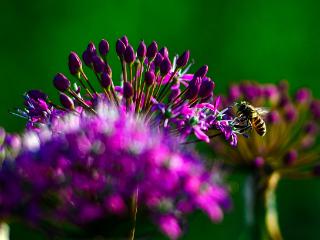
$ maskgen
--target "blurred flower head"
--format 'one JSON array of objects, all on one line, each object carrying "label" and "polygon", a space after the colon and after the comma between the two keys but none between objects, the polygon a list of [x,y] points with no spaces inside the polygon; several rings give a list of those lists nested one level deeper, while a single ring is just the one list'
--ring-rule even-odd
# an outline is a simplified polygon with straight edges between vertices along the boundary
[{"label": "blurred flower head", "polygon": [[223,142],[212,145],[216,152],[222,156],[226,163],[240,168],[245,167],[253,168],[265,176],[275,171],[279,172],[284,177],[307,177],[315,174],[319,175],[318,167],[319,157],[319,137],[320,101],[312,97],[311,91],[306,88],[298,89],[295,94],[291,96],[288,83],[284,80],[278,84],[261,84],[254,82],[245,81],[241,83],[232,85],[229,90],[229,94],[224,100],[224,104],[227,105],[234,101],[239,102],[243,100],[247,101],[255,107],[265,107],[270,111],[266,116],[262,116],[266,124],[267,133],[264,137],[259,136],[253,128],[249,134],[248,138],[239,137],[238,142],[238,148],[230,150],[226,148]]},{"label": "blurred flower head", "polygon": [[[146,212],[149,218],[158,225],[161,230],[172,239],[178,238],[183,233],[183,224],[185,215],[197,209],[203,210],[213,221],[220,221],[223,216],[223,209],[227,208],[230,202],[226,189],[222,186],[217,178],[216,170],[207,171],[196,155],[186,149],[181,149],[176,140],[153,129],[135,114],[124,109],[113,107],[100,102],[95,109],[95,113],[86,112],[78,113],[72,111],[59,118],[54,119],[49,126],[43,126],[36,131],[30,130],[23,134],[20,144],[22,148],[19,155],[13,162],[9,159],[5,160],[0,171],[0,219],[18,219],[30,222],[39,227],[47,225],[62,226],[69,224],[84,228],[91,223],[130,216],[130,200],[134,193],[138,190],[138,202],[140,211]],[[104,228],[107,232],[113,232],[106,224]]]}]

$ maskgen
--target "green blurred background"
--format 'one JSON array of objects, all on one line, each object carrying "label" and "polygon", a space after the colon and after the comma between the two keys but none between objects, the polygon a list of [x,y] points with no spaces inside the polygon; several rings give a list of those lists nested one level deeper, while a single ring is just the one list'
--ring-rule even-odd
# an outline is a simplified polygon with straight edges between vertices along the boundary
[{"label": "green blurred background", "polygon": [[[204,64],[209,64],[209,73],[216,81],[216,94],[225,92],[229,83],[247,79],[263,82],[276,82],[282,79],[288,79],[293,89],[303,86],[312,87],[315,96],[320,97],[320,81],[319,62],[320,54],[319,1],[313,0],[214,0],[210,1],[200,0],[169,0],[155,1],[149,0],[132,1],[128,0],[116,1],[35,0],[31,1],[15,0],[1,0],[0,17],[1,35],[0,40],[1,56],[0,60],[1,66],[0,125],[11,131],[21,131],[25,122],[8,114],[8,110],[22,104],[22,95],[27,89],[39,88],[56,97],[52,84],[52,78],[56,72],[68,72],[67,57],[71,50],[81,53],[91,39],[97,43],[102,38],[107,38],[113,48],[116,39],[126,34],[133,45],[137,46],[139,40],[143,39],[148,43],[156,39],[160,46],[166,45],[171,53],[179,53],[188,48],[196,62],[194,69]],[[320,180],[306,180],[297,182],[287,181],[281,182],[278,194],[280,222],[285,239],[320,239]],[[190,219],[190,232],[184,239],[238,239],[244,227],[244,222],[241,193],[243,182],[241,176],[230,180],[235,187],[234,198],[234,210],[228,214],[223,222],[217,225],[210,224],[209,220],[197,214]],[[31,230],[15,227],[11,239],[35,239]],[[110,58],[114,74],[120,74],[120,66],[113,51]],[[25,231],[31,236],[26,238]]]}]

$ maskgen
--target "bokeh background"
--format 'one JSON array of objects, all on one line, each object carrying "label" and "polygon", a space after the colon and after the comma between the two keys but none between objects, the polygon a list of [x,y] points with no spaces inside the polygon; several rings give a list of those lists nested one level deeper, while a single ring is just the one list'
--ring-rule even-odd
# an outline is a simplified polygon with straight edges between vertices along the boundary
[{"label": "bokeh background", "polygon": [[[247,79],[263,82],[276,82],[282,79],[287,79],[292,90],[302,86],[311,87],[315,96],[320,97],[320,70],[319,65],[320,55],[319,0],[210,0],[163,0],[159,1],[145,0],[123,0],[119,1],[99,0],[82,1],[68,0],[1,0],[0,15],[0,90],[0,125],[11,131],[20,131],[23,127],[24,121],[9,114],[8,111],[22,104],[22,95],[27,89],[39,88],[56,97],[56,92],[52,86],[52,78],[56,72],[68,73],[67,62],[68,53],[72,50],[81,53],[90,40],[97,42],[102,38],[107,38],[113,48],[116,39],[126,34],[133,45],[137,47],[139,40],[143,39],[148,43],[156,39],[160,46],[168,46],[170,53],[179,53],[189,48],[195,61],[194,69],[204,64],[209,64],[209,75],[213,77],[216,83],[216,94],[225,93],[229,83]],[[281,181],[278,192],[280,222],[285,239],[320,239],[320,179],[299,181]],[[190,218],[190,232],[184,239],[240,239],[244,228],[242,193],[243,179],[240,175],[229,180],[233,187],[234,207],[221,224],[214,225],[199,213]],[[42,239],[33,230],[20,226],[13,226],[11,239]],[[114,74],[120,74],[120,66],[113,51],[110,56]]]}]

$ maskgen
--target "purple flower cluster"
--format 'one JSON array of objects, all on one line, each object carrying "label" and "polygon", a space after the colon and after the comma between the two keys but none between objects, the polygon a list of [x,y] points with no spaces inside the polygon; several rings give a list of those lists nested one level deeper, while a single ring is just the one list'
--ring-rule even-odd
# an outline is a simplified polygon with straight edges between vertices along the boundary
[{"label": "purple flower cluster", "polygon": [[224,104],[228,106],[231,102],[244,100],[249,102],[255,107],[265,107],[270,111],[266,116],[262,116],[266,122],[267,132],[265,136],[261,137],[252,130],[249,139],[239,138],[237,149],[227,149],[224,143],[213,146],[216,151],[224,156],[227,161],[234,165],[249,166],[259,170],[266,174],[277,170],[283,176],[296,178],[310,176],[314,174],[320,174],[319,159],[320,155],[319,148],[319,133],[320,107],[320,100],[313,98],[310,89],[304,88],[298,89],[294,96],[290,96],[287,82],[283,81],[278,84],[262,84],[246,81],[241,83],[232,85],[229,90],[229,94],[224,100]]},{"label": "purple flower cluster", "polygon": [[[131,209],[130,203],[132,196],[136,196],[138,211],[145,211],[164,233],[172,239],[177,239],[182,233],[182,220],[185,215],[197,209],[203,210],[213,221],[220,221],[223,216],[223,209],[229,206],[230,201],[226,190],[217,179],[217,171],[207,171],[201,161],[193,154],[177,145],[177,141],[168,136],[153,130],[142,120],[133,113],[101,103],[95,109],[95,113],[78,112],[71,112],[53,120],[50,126],[42,127],[37,131],[29,130],[22,137],[22,149],[15,161],[5,160],[0,171],[0,219],[20,219],[31,222],[40,227],[43,222],[57,223],[61,226],[68,224],[82,227],[94,222],[130,215]],[[103,230],[110,232],[107,224]]]},{"label": "purple flower cluster", "polygon": [[[188,73],[192,64],[188,64],[190,55],[189,51],[185,51],[179,56],[175,56],[170,60],[168,49],[164,47],[160,49],[154,40],[148,47],[142,40],[136,50],[130,45],[126,36],[116,41],[116,51],[122,67],[121,84],[117,86],[113,80],[113,73],[108,61],[109,43],[104,39],[100,41],[98,51],[91,41],[82,55],[82,59],[74,52],[69,53],[69,71],[77,81],[73,83],[62,73],[56,74],[53,80],[53,85],[59,92],[60,104],[56,104],[45,94],[40,91],[34,90],[27,92],[25,96],[25,108],[18,110],[17,114],[28,119],[28,128],[36,129],[42,124],[51,125],[52,120],[69,112],[82,113],[82,111],[96,113],[95,109],[98,102],[104,101],[109,105],[113,105],[140,116],[148,123],[159,129],[163,129],[171,134],[179,136],[183,141],[187,141],[188,137],[194,136],[200,141],[210,142],[210,136],[207,131],[212,130],[225,135],[232,145],[236,145],[238,132],[233,131],[232,120],[233,116],[225,116],[227,111],[218,111],[220,101],[219,97],[214,97],[213,92],[215,84],[207,75],[208,65],[201,66],[193,75]],[[84,70],[84,65],[91,69],[97,79],[96,83],[89,79]]]}]

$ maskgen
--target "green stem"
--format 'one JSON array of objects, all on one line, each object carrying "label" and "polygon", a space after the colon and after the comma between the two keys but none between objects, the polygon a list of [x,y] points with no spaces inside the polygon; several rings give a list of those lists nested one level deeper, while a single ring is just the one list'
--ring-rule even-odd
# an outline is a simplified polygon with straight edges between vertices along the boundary
[{"label": "green stem", "polygon": [[245,213],[246,223],[249,229],[250,235],[252,240],[282,240],[282,238],[278,222],[278,219],[276,203],[276,190],[277,184],[279,180],[279,173],[275,172],[270,175],[261,177],[260,175],[249,175],[246,180],[244,192],[245,202]]},{"label": "green stem", "polygon": [[138,196],[139,192],[138,188],[137,188],[132,197],[131,207],[132,221],[132,226],[129,238],[129,240],[134,240],[135,236],[136,226],[137,217],[138,207]]},{"label": "green stem", "polygon": [[9,240],[10,230],[9,225],[3,222],[1,223],[0,224],[0,239],[7,240]]}]

